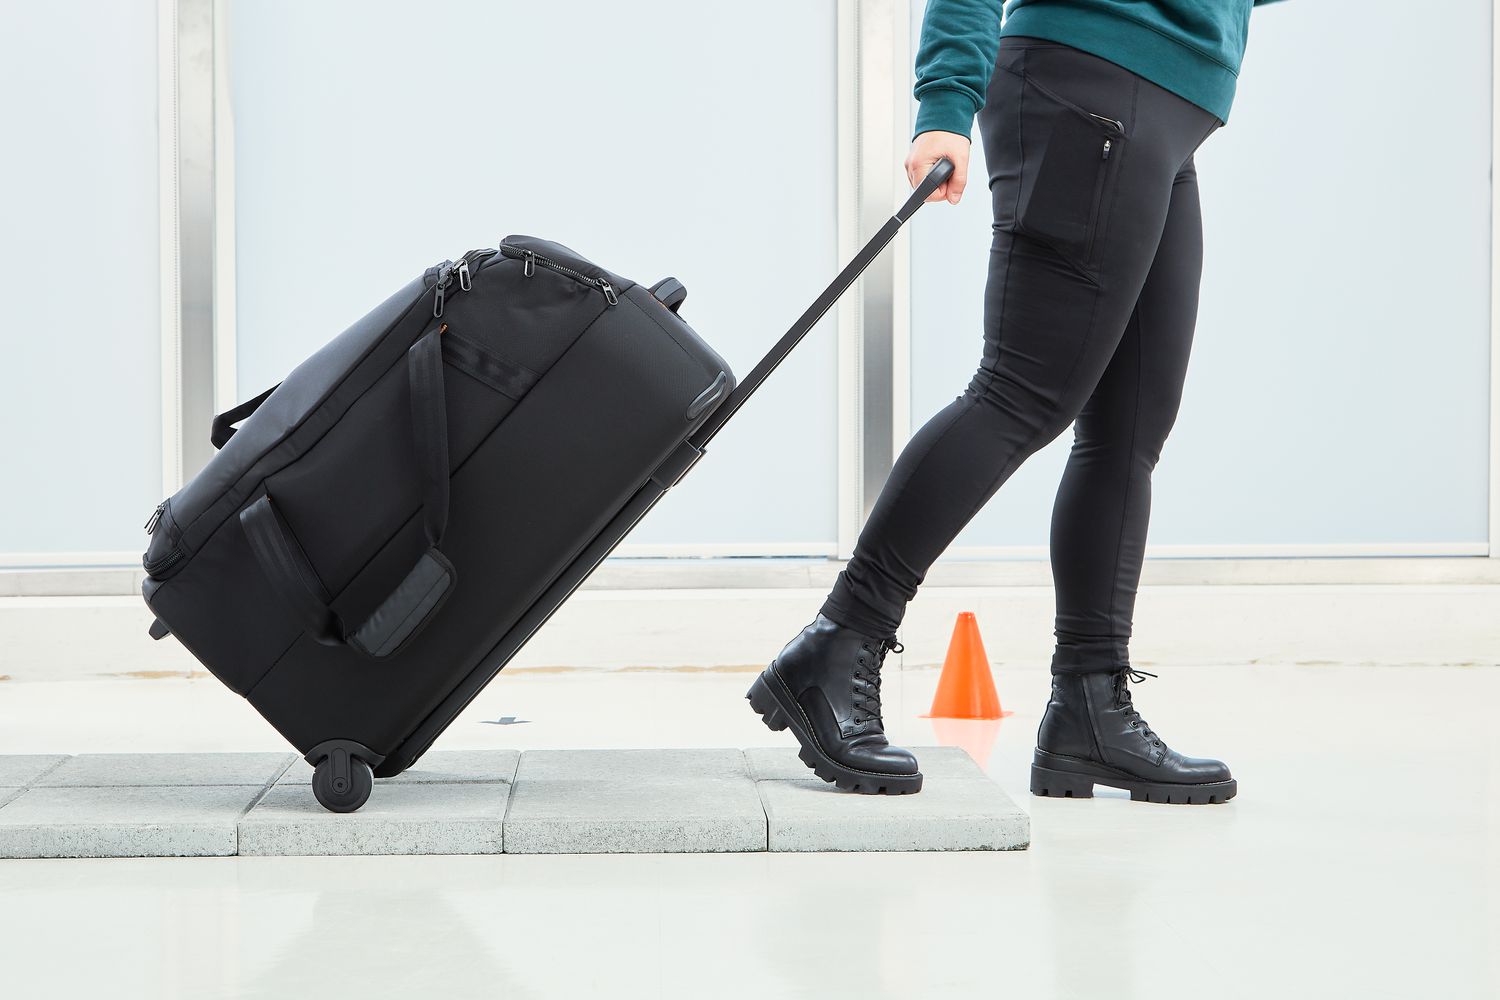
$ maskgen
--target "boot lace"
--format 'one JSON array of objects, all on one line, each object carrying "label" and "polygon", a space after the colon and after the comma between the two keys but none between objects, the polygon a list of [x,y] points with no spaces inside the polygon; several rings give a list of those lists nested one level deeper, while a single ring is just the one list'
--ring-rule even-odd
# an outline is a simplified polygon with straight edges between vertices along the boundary
[{"label": "boot lace", "polygon": [[888,652],[904,653],[904,646],[892,636],[878,640],[861,641],[861,652],[854,665],[852,708],[853,721],[862,725],[872,722],[881,723],[881,667]]},{"label": "boot lace", "polygon": [[1148,677],[1156,678],[1158,675],[1127,666],[1122,668],[1116,676],[1116,691],[1117,699],[1130,728],[1139,730],[1145,738],[1158,748],[1163,748],[1163,743],[1146,722],[1133,704],[1128,682],[1141,683]]}]

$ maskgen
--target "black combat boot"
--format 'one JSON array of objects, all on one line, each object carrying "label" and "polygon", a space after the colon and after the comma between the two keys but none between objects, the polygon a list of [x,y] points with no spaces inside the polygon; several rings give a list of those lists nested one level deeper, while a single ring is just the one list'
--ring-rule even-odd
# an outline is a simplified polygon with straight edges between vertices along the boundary
[{"label": "black combat boot", "polygon": [[905,794],[919,791],[923,780],[913,753],[890,745],[883,731],[880,700],[880,670],[887,650],[902,651],[894,638],[873,638],[844,627],[821,615],[791,641],[753,684],[746,698],[774,732],[790,727],[803,748],[798,756],[820,777],[842,789],[869,794]]},{"label": "black combat boot", "polygon": [[1226,764],[1216,760],[1186,757],[1168,748],[1144,721],[1132,703],[1128,680],[1140,681],[1150,674],[1126,668],[1111,672],[1061,673],[1053,675],[1051,697],[1039,728],[1031,776],[1031,790],[1034,795],[1082,798],[1092,797],[1094,783],[1129,790],[1132,800],[1166,803],[1204,804],[1225,802],[1236,795],[1237,787]]}]

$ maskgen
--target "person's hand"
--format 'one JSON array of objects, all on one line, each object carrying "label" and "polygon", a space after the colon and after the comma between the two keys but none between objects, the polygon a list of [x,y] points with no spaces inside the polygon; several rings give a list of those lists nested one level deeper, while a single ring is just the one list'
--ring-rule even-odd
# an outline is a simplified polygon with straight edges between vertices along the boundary
[{"label": "person's hand", "polygon": [[954,170],[950,178],[925,200],[932,202],[945,200],[952,204],[958,204],[966,185],[971,142],[967,137],[944,131],[928,131],[920,134],[913,141],[905,165],[909,182],[914,189],[940,158],[946,156],[953,162]]}]

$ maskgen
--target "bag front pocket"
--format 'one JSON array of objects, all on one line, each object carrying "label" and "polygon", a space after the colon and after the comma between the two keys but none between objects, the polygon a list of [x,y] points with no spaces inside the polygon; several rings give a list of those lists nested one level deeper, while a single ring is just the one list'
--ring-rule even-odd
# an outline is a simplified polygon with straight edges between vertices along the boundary
[{"label": "bag front pocket", "polygon": [[1080,108],[1027,77],[1021,120],[1022,176],[1016,224],[1019,231],[1049,245],[1072,264],[1090,274],[1095,270],[1107,201],[1127,136],[1122,123],[1108,116]]}]

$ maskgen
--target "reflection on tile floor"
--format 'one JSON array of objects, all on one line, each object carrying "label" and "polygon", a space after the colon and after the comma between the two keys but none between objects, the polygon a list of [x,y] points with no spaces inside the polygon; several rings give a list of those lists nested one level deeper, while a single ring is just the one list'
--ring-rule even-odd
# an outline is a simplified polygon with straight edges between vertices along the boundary
[{"label": "reflection on tile floor", "polygon": [[[1047,683],[1043,670],[1001,668],[997,680],[1010,717],[988,730],[977,724],[943,740],[973,740],[992,775],[1032,815],[1032,849],[1008,853],[357,858],[252,858],[0,862],[0,971],[8,997],[428,996],[734,998],[1185,997],[1496,997],[1500,987],[1500,743],[1500,670],[1481,668],[1327,666],[1176,669],[1139,687],[1137,698],[1148,720],[1184,752],[1221,755],[1234,766],[1242,793],[1226,807],[1172,807],[1129,802],[1121,793],[1084,801],[1035,800],[1026,795],[1026,762]],[[751,675],[504,674],[455,725],[438,747],[786,746],[755,720],[741,699]],[[210,679],[0,684],[0,753],[285,749],[273,732]],[[887,683],[892,734],[912,744],[940,742],[925,712],[937,677],[930,671],[893,672]],[[481,725],[506,715],[533,721],[521,726]]]}]

